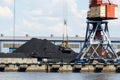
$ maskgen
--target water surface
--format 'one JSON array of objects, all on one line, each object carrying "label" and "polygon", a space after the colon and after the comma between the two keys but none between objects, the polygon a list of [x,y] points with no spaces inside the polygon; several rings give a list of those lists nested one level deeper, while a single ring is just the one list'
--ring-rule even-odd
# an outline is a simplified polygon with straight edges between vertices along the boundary
[{"label": "water surface", "polygon": [[120,74],[114,73],[47,73],[33,72],[0,72],[0,80],[120,80]]}]

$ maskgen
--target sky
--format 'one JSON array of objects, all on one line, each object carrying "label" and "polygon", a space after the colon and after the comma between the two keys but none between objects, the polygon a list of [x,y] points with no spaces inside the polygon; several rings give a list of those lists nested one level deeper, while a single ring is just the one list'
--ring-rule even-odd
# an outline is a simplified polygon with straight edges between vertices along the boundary
[{"label": "sky", "polygon": [[[84,37],[85,35],[86,27],[86,23],[87,19],[86,18],[88,9],[89,1],[90,0],[15,0],[15,36],[24,36],[27,34],[30,36],[49,36],[52,34],[55,36],[62,36],[62,33],[63,35],[65,29],[64,24],[64,19],[68,20],[67,21],[67,31],[69,36],[73,36],[77,35],[80,37]],[[0,34],[2,34],[5,36],[13,36],[13,31],[14,25],[13,27],[14,17],[14,0],[0,0]],[[109,21],[109,26],[110,36],[113,37],[120,37],[120,8],[119,10],[119,17],[117,20],[113,20]],[[111,2],[116,3],[120,6],[120,0],[111,0]]]}]

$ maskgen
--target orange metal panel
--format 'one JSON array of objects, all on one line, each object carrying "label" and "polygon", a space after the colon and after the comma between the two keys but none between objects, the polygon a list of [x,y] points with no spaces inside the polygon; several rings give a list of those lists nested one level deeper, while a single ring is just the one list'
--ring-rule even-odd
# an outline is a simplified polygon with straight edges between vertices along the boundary
[{"label": "orange metal panel", "polygon": [[102,4],[102,0],[96,0],[96,4]]},{"label": "orange metal panel", "polygon": [[[88,13],[87,19],[99,19],[106,20],[113,19],[117,19],[118,18],[117,14],[118,14],[117,8],[118,10],[118,5],[109,3],[102,3],[102,0],[91,0],[91,3],[89,7],[90,7],[90,11]],[[102,7],[105,6],[105,8]]]},{"label": "orange metal panel", "polygon": [[90,7],[95,6],[101,4],[102,4],[102,0],[90,0]]},{"label": "orange metal panel", "polygon": [[109,18],[115,18],[115,7],[117,7],[117,6],[113,4],[108,4],[110,5],[106,5],[106,17]]}]

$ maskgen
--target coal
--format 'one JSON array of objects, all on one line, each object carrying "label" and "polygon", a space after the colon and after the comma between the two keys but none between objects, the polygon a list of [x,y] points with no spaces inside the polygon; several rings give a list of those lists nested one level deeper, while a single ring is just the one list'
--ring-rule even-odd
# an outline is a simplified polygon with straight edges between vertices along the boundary
[{"label": "coal", "polygon": [[[72,49],[70,53],[63,53],[59,48],[59,46],[57,46],[49,41],[45,39],[44,40],[33,38],[27,42],[17,49],[11,54],[8,54],[7,57],[17,57],[28,58],[32,57],[39,58],[46,58],[55,59],[64,60],[62,61],[67,60],[72,60],[76,58],[77,54],[78,53],[75,53]],[[4,55],[1,56],[6,57],[5,53]]]},{"label": "coal", "polygon": [[29,56],[28,56],[23,53],[0,53],[0,58],[33,58]]},{"label": "coal", "polygon": [[43,40],[34,38],[32,39],[26,43],[24,44],[16,50],[15,49],[14,53],[20,53],[18,52],[23,53],[32,53],[30,52],[35,53],[62,53],[58,50],[58,46],[57,46],[53,44],[49,41],[45,39]]}]

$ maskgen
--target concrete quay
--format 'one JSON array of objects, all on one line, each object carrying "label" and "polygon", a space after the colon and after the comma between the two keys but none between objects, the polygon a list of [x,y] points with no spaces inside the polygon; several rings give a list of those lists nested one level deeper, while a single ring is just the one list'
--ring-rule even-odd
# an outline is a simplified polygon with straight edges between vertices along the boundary
[{"label": "concrete quay", "polygon": [[109,63],[103,64],[105,63],[90,63],[92,64],[87,63],[83,64],[84,63],[40,63],[39,60],[38,62],[36,58],[0,58],[0,72],[74,72],[78,73],[82,72],[80,73],[85,72],[95,72],[97,73],[102,72],[104,73],[109,72],[120,73],[120,64],[118,63],[112,63],[114,64]]}]

